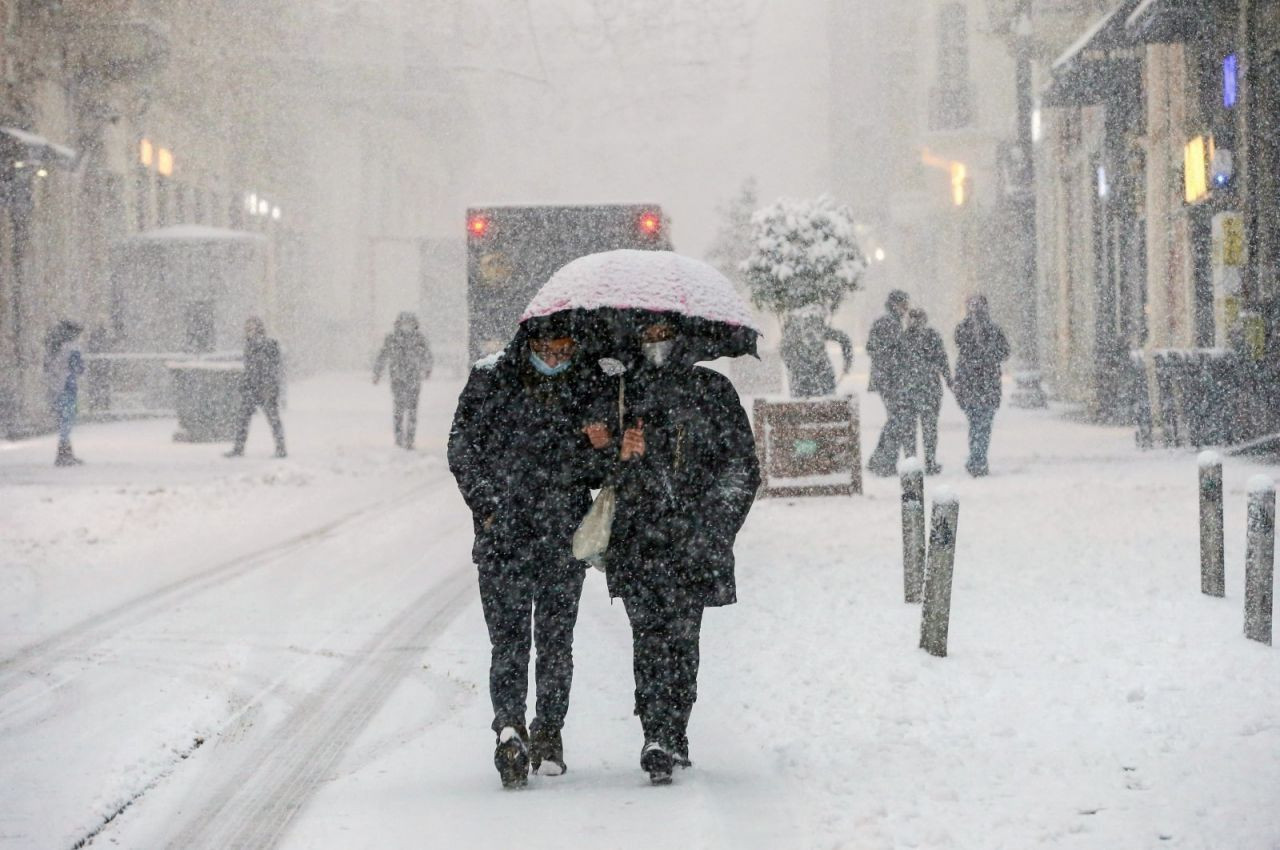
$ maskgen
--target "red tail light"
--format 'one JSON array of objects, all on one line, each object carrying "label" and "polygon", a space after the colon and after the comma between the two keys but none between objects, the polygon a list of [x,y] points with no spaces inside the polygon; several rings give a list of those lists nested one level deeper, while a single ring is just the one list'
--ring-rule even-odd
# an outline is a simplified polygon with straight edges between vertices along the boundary
[{"label": "red tail light", "polygon": [[640,230],[644,235],[653,236],[657,235],[660,231],[662,225],[660,216],[656,213],[648,212],[641,215],[638,224]]},{"label": "red tail light", "polygon": [[487,217],[480,215],[476,215],[470,217],[467,223],[468,234],[474,238],[479,238],[484,236],[490,228],[490,222]]}]

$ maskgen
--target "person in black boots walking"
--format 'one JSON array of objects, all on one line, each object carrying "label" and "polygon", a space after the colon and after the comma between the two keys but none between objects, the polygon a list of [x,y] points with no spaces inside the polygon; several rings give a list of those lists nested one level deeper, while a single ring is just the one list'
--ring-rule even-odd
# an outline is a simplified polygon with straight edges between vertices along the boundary
[{"label": "person in black boots walking", "polygon": [[987,299],[982,295],[975,295],[966,300],[967,317],[960,322],[955,331],[957,355],[953,392],[969,423],[969,456],[965,468],[974,478],[989,474],[988,456],[993,418],[1002,401],[1001,363],[1010,357],[1010,348],[1004,333],[991,319]]},{"label": "person in black boots walking", "polygon": [[250,421],[256,408],[261,407],[270,425],[275,443],[275,458],[286,458],[284,431],[278,410],[282,369],[280,348],[276,340],[267,337],[262,319],[251,317],[245,323],[246,337],[240,388],[241,396],[234,447],[226,457],[241,457],[244,452]]},{"label": "person in black boots walking", "polygon": [[392,394],[395,444],[411,451],[414,447],[421,384],[431,375],[432,357],[426,338],[420,331],[417,317],[412,312],[402,312],[397,318],[393,332],[387,335],[374,367],[373,383],[378,385],[385,366],[389,366]]},{"label": "person in black boots walking", "polygon": [[50,330],[45,339],[44,375],[50,410],[57,424],[59,437],[55,465],[60,467],[81,465],[82,461],[73,454],[70,438],[78,407],[78,385],[85,368],[81,353],[75,342],[82,333],[82,326],[71,321],[63,320]]},{"label": "person in black boots walking", "polygon": [[869,391],[879,393],[885,406],[887,417],[876,446],[866,466],[873,474],[884,477],[893,476],[896,472],[899,450],[907,446],[910,427],[910,406],[902,390],[904,362],[902,347],[903,341],[903,320],[909,309],[909,296],[901,290],[892,290],[887,297],[885,313],[875,320],[871,328],[866,348],[871,364]]},{"label": "person in black boots walking", "polygon": [[626,422],[612,476],[618,498],[605,565],[610,596],[622,598],[632,631],[636,713],[640,718],[644,739],[639,763],[656,785],[671,782],[673,766],[691,767],[688,726],[697,691],[703,609],[736,603],[733,544],[759,488],[760,476],[749,419],[731,382],[714,370],[696,367],[672,321],[660,313],[649,313],[641,326],[643,362],[625,378]]},{"label": "person in black boots walking", "polygon": [[910,437],[906,445],[908,456],[914,456],[916,425],[918,421],[924,452],[926,474],[933,475],[942,472],[937,460],[938,423],[942,397],[942,385],[952,386],[949,362],[941,335],[927,323],[927,315],[923,309],[914,308],[909,311],[906,330],[903,337],[904,369],[903,391],[910,409]]},{"label": "person in black boots walking", "polygon": [[[473,550],[483,611],[491,643],[489,689],[494,713],[492,728],[497,735],[494,762],[504,788],[526,785],[530,767],[539,775],[559,775],[566,770],[562,734],[569,703],[573,669],[572,641],[587,564],[573,557],[571,540],[591,502],[590,489],[599,485],[607,464],[599,461],[583,428],[588,424],[590,369],[579,353],[571,318],[560,314],[526,320],[504,352],[477,362],[459,399],[448,443],[448,464],[473,515],[475,539]],[[535,719],[525,728],[531,642],[537,649]]]}]

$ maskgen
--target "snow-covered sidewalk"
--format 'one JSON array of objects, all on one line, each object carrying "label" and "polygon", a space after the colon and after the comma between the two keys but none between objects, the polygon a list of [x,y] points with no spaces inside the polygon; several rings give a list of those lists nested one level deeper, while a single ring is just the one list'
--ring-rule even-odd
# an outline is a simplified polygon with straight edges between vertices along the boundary
[{"label": "snow-covered sidewalk", "polygon": [[[470,522],[442,459],[457,383],[428,383],[417,454],[390,447],[389,399],[362,376],[336,375],[296,385],[286,419],[291,459],[269,461],[265,423],[256,420],[247,460],[230,462],[214,447],[170,443],[171,421],[82,427],[75,442],[88,467],[53,470],[51,439],[0,447],[0,659],[0,727],[0,847],[63,847],[92,834],[117,846],[415,847],[980,848],[1216,848],[1276,850],[1280,837],[1280,652],[1242,638],[1244,484],[1251,475],[1279,470],[1227,459],[1227,599],[1199,594],[1195,456],[1189,451],[1136,452],[1130,431],[1071,423],[1054,412],[1001,411],[996,420],[990,479],[963,476],[964,418],[944,408],[940,476],[961,498],[949,658],[936,659],[918,650],[919,608],[903,604],[897,481],[868,478],[864,497],[759,501],[738,541],[740,604],[706,613],[699,701],[691,729],[693,768],[668,788],[652,788],[638,768],[639,726],[632,714],[629,633],[621,604],[610,605],[600,574],[589,574],[577,633],[574,699],[565,736],[569,773],[505,794],[493,771],[487,683],[488,643],[469,568]],[[884,419],[878,398],[862,396],[864,457]]]}]

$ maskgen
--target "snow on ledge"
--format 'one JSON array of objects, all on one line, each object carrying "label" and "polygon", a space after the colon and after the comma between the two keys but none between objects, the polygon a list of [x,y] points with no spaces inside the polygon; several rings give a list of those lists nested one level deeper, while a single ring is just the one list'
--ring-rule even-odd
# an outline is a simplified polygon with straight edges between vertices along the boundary
[{"label": "snow on ledge", "polygon": [[1275,482],[1271,477],[1265,474],[1259,474],[1250,478],[1247,485],[1248,492],[1252,494],[1262,494],[1274,492],[1275,488]]},{"label": "snow on ledge", "polygon": [[1211,450],[1207,450],[1200,453],[1197,457],[1197,461],[1199,468],[1203,469],[1221,465],[1222,461],[1218,452]]}]

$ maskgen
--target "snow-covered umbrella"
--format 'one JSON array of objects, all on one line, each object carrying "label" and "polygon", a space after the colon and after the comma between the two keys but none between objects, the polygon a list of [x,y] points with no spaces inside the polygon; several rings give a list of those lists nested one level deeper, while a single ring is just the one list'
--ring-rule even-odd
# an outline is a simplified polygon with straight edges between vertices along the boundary
[{"label": "snow-covered umbrella", "polygon": [[686,356],[696,361],[755,353],[759,331],[747,305],[728,278],[707,263],[668,251],[622,249],[588,255],[574,260],[557,271],[538,292],[523,313],[520,322],[567,312],[579,314],[596,333],[610,338],[606,345],[627,345],[644,313],[662,313],[678,326]]}]

